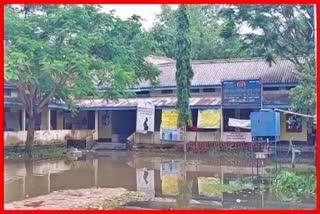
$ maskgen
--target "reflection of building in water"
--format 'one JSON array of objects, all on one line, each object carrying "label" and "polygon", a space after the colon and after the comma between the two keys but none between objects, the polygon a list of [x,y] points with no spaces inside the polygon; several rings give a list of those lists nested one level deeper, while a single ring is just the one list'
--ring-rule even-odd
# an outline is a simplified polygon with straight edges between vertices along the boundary
[{"label": "reflection of building in water", "polygon": [[178,180],[182,175],[182,164],[181,162],[177,162],[170,161],[166,162],[161,162],[160,165],[160,174],[161,184],[162,194],[165,195],[177,195],[178,193]]},{"label": "reflection of building in water", "polygon": [[154,170],[149,170],[146,168],[139,168],[141,169],[136,169],[137,191],[142,192],[144,192],[148,198],[154,198],[155,196],[155,189],[154,174],[155,176]]},{"label": "reflection of building in water", "polygon": [[[95,186],[96,169],[96,165],[97,160],[87,161],[78,161],[74,162],[65,160],[55,160],[51,161],[42,161],[11,164],[5,164],[4,183],[4,201],[8,202],[17,200],[21,200],[27,197],[33,197],[49,193],[56,190],[86,188]],[[80,178],[86,178],[84,179],[78,179]]]}]

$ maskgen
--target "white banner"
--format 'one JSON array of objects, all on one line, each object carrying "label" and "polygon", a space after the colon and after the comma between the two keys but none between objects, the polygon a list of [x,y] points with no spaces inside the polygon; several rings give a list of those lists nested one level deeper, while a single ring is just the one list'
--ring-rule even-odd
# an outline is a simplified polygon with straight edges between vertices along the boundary
[{"label": "white banner", "polygon": [[230,142],[251,142],[252,140],[252,136],[250,132],[224,132],[222,136],[223,140],[223,141]]},{"label": "white banner", "polygon": [[147,170],[147,168],[144,168],[140,169],[136,169],[137,190],[137,191],[144,192],[149,198],[153,198],[155,197],[155,193],[154,174],[154,170]]},{"label": "white banner", "polygon": [[251,120],[247,120],[239,119],[229,118],[228,122],[228,126],[231,127],[235,127],[247,129],[251,129]]},{"label": "white banner", "polygon": [[155,107],[153,103],[149,101],[141,100],[142,101],[138,101],[137,108],[136,131],[141,133],[154,132],[154,123],[155,111]]}]

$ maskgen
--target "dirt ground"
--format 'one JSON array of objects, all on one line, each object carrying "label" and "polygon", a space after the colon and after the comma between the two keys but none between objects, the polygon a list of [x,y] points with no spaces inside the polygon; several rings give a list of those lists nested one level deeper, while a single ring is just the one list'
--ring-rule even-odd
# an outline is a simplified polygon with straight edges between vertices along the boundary
[{"label": "dirt ground", "polygon": [[111,201],[114,199],[119,199],[130,192],[123,188],[91,188],[89,189],[66,190],[60,191],[54,191],[49,194],[26,199],[19,201],[11,202],[3,205],[5,210],[70,210],[93,209],[103,209],[103,206],[106,202]]}]

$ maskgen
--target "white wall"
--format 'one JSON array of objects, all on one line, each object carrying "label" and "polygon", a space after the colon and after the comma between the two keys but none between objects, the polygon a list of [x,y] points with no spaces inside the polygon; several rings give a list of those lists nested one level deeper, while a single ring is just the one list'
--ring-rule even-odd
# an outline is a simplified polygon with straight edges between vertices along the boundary
[{"label": "white wall", "polygon": [[[83,140],[92,140],[97,139],[97,133],[93,130],[53,130],[49,131],[45,130],[37,130],[39,131],[35,131],[35,134],[34,145],[47,145],[62,144],[66,144],[68,139]],[[4,145],[7,146],[24,145],[27,135],[27,131],[18,131],[16,132],[4,132]]]}]

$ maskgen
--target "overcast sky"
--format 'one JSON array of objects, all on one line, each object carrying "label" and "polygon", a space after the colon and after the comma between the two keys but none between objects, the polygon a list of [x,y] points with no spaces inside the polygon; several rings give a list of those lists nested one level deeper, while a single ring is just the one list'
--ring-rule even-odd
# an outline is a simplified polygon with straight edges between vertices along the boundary
[{"label": "overcast sky", "polygon": [[160,4],[103,4],[103,11],[107,12],[111,10],[115,10],[115,14],[121,18],[121,19],[125,19],[135,14],[140,16],[143,20],[142,25],[143,23],[144,28],[148,29],[153,26],[152,25],[156,17],[156,15],[160,13],[161,7],[160,9]]}]

